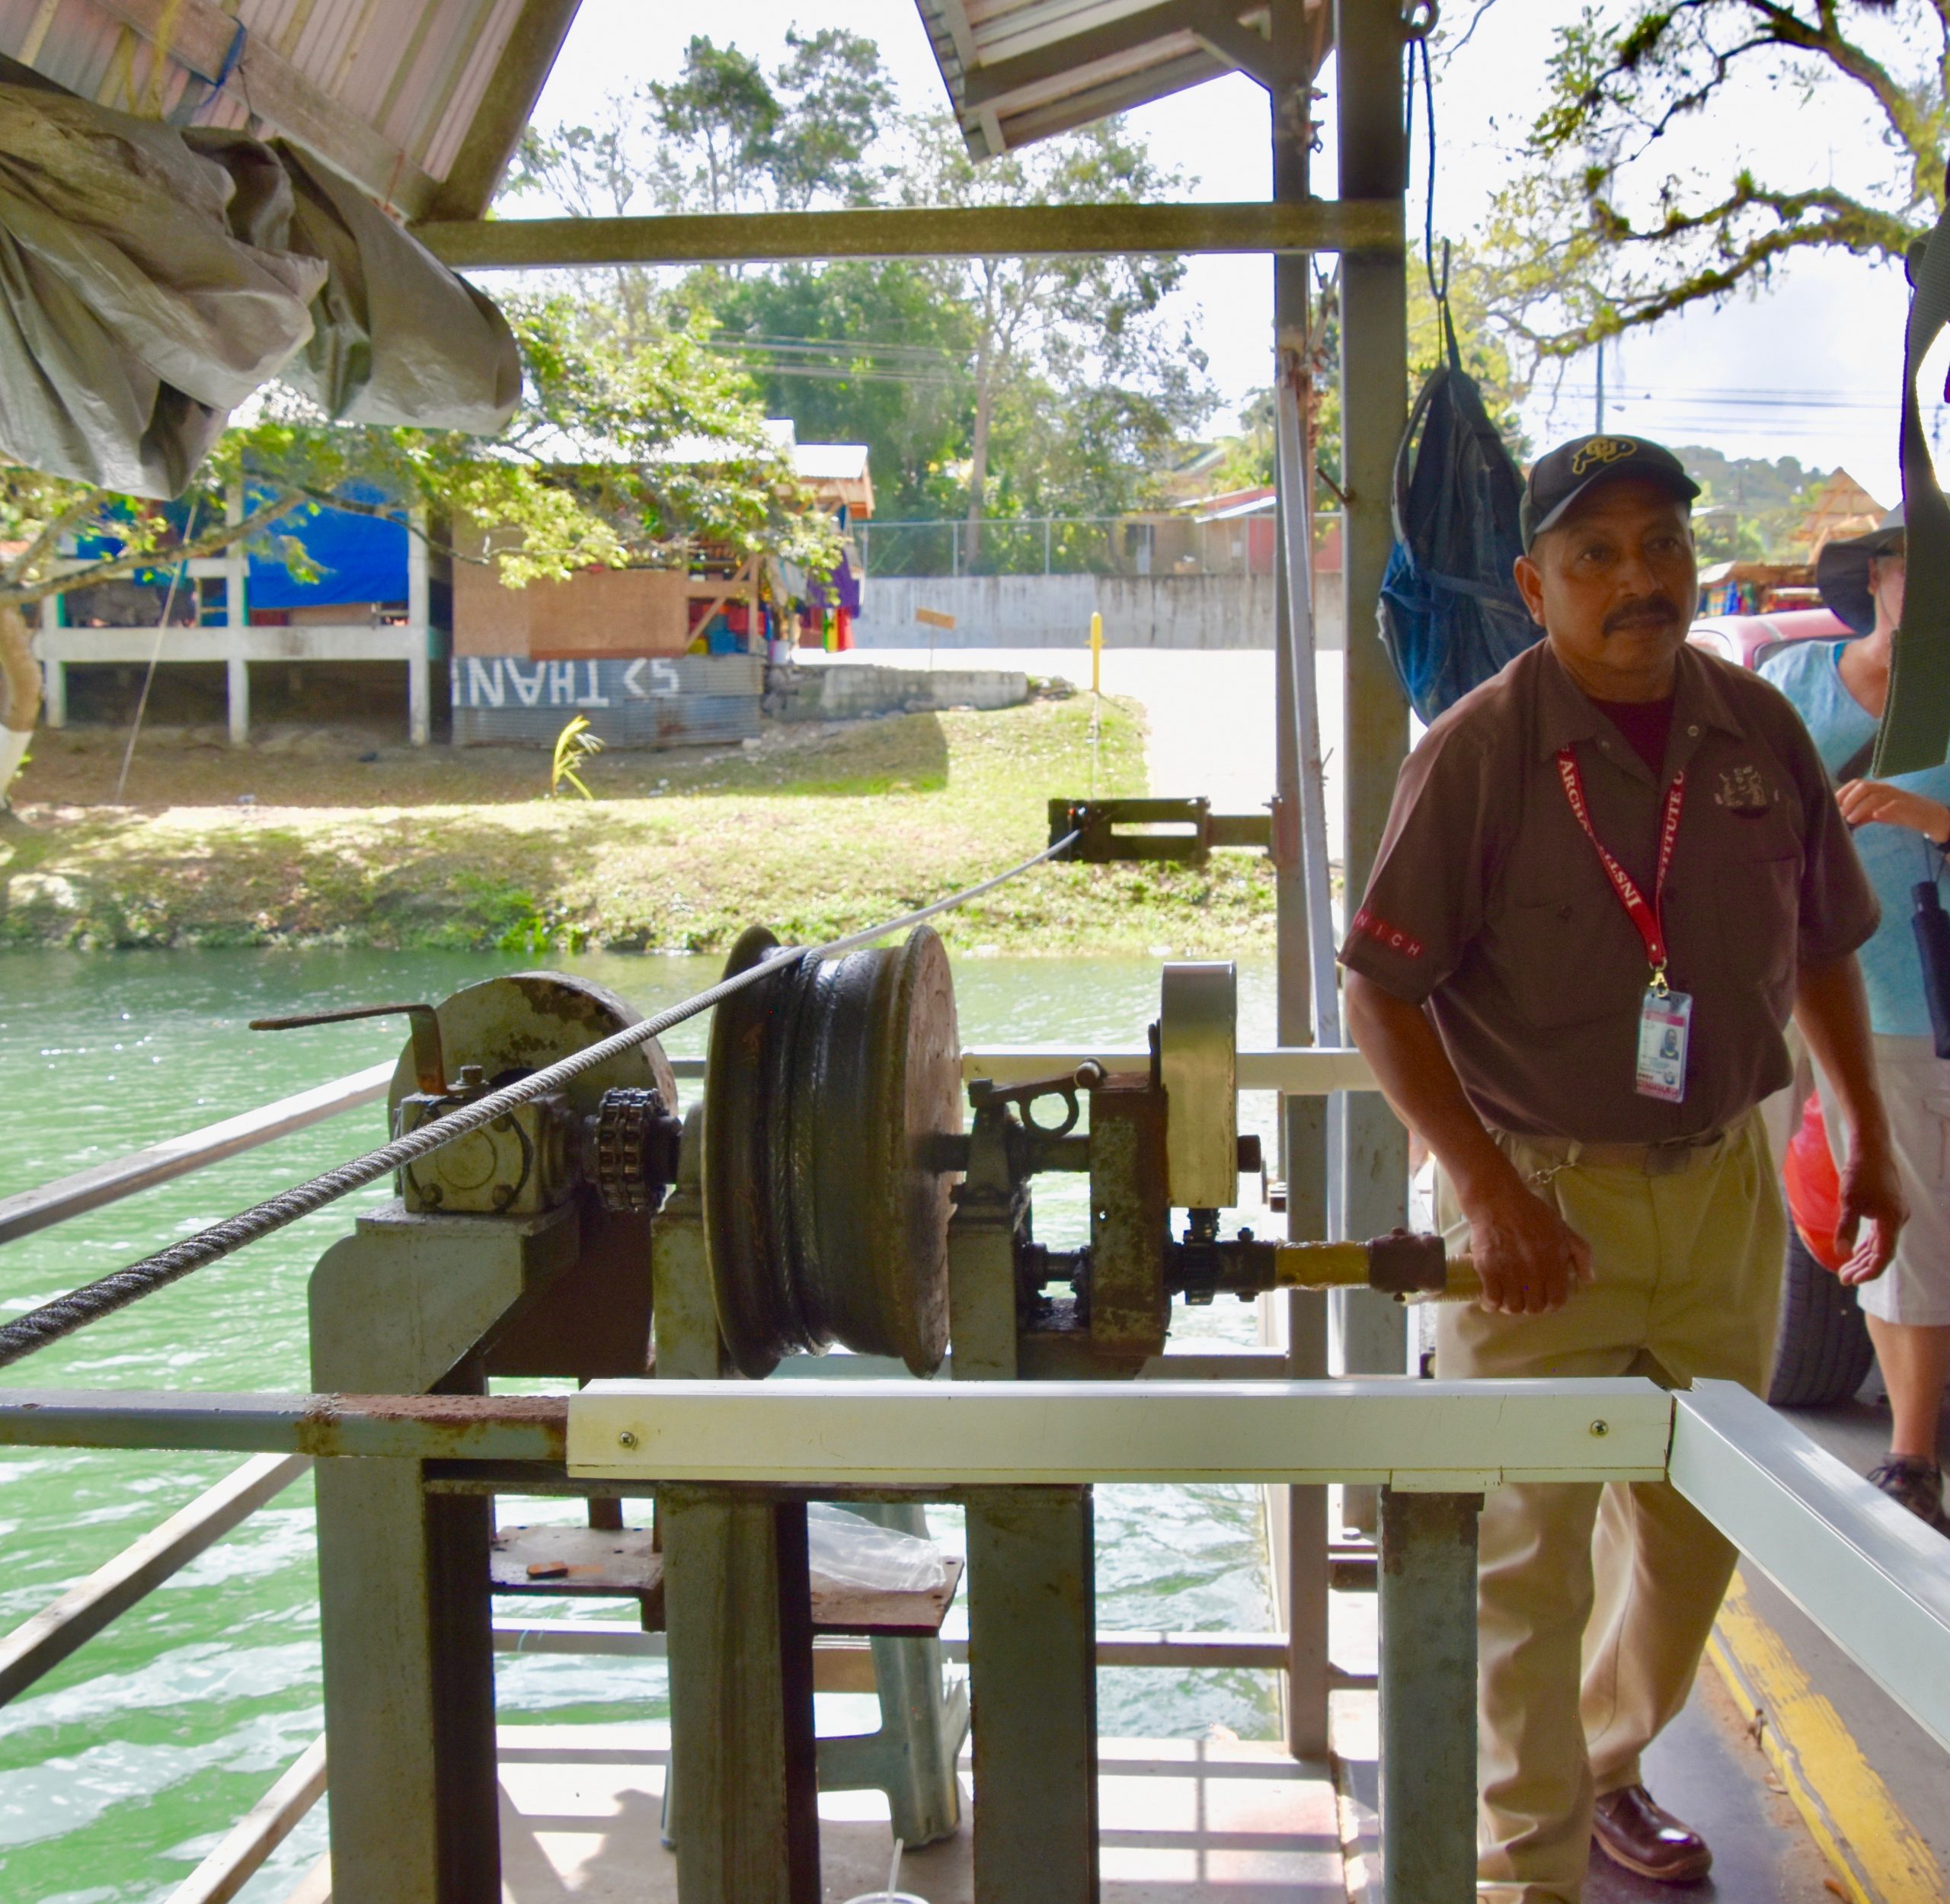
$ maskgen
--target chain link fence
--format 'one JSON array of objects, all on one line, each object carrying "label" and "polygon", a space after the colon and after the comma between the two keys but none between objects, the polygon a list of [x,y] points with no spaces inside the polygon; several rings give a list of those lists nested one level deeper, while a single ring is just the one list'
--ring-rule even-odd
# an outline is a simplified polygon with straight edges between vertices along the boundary
[{"label": "chain link fence", "polygon": [[869,576],[940,578],[972,574],[1074,574],[1144,572],[1141,549],[1148,543],[1147,525],[1116,518],[1020,517],[984,519],[975,526],[971,552],[970,524],[966,520],[873,520],[859,525],[857,535],[865,571]]},{"label": "chain link fence", "polygon": [[[858,524],[855,533],[865,575],[884,578],[952,578],[962,576],[1103,575],[1271,573],[1277,520],[1271,509],[1199,521],[1189,515],[1144,517],[1034,517],[983,519],[973,526],[967,520],[871,520]],[[1323,512],[1315,517],[1316,544],[1336,517]]]}]

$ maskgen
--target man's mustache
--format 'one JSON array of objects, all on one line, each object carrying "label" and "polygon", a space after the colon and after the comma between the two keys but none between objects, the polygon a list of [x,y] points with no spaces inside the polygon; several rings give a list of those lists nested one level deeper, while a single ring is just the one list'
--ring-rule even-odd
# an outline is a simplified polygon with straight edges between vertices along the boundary
[{"label": "man's mustache", "polygon": [[1662,591],[1628,602],[1611,612],[1603,622],[1603,632],[1609,633],[1642,626],[1667,626],[1677,623],[1680,619],[1679,610],[1670,595]]}]

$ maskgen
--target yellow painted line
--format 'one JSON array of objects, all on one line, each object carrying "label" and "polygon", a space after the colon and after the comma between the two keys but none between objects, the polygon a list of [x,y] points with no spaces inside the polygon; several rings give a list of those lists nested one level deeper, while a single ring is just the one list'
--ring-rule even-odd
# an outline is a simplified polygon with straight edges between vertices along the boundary
[{"label": "yellow painted line", "polygon": [[1721,1609],[1707,1652],[1735,1698],[1760,1722],[1760,1742],[1811,1834],[1855,1904],[1942,1904],[1950,1890],[1928,1845],[1920,1837],[1854,1741],[1833,1704],[1816,1691],[1778,1634],[1757,1614],[1737,1576]]}]

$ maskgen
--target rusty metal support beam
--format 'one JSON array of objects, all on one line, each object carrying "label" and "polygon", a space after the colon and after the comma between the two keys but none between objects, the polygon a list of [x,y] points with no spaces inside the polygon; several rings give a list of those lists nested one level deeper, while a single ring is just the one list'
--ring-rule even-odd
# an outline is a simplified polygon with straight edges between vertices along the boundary
[{"label": "rusty metal support beam", "polygon": [[0,1400],[0,1445],[50,1445],[126,1448],[174,1448],[343,1457],[561,1464],[566,1452],[567,1397],[306,1394],[117,1390],[43,1390],[8,1388]]},{"label": "rusty metal support beam", "polygon": [[[1378,634],[1380,582],[1393,545],[1391,496],[1395,455],[1408,419],[1405,259],[1349,257],[1342,268],[1341,313],[1345,648],[1344,888],[1351,906],[1364,891],[1387,819],[1410,731],[1407,702]],[[1399,206],[1407,187],[1406,34],[1398,0],[1336,0],[1338,190],[1347,200]],[[1346,1236],[1380,1234],[1406,1220],[1408,1171],[1407,1133],[1378,1093],[1354,1093],[1344,1101],[1339,1230]],[[1335,1299],[1345,1373],[1402,1374],[1408,1361],[1405,1311],[1386,1300],[1355,1291]],[[1351,1526],[1370,1524],[1372,1498],[1347,1504]]]},{"label": "rusty metal support beam", "polygon": [[479,270],[898,257],[1339,252],[1402,256],[1402,216],[1399,200],[1370,203],[1310,200],[1282,203],[1047,205],[878,209],[790,213],[432,222],[415,227],[415,235],[451,267]]}]

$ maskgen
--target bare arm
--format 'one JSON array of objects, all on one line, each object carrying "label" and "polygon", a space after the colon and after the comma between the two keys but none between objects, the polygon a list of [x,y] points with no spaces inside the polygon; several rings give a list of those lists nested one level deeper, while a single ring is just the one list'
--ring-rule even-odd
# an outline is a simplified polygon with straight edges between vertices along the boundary
[{"label": "bare arm", "polygon": [[[1908,1213],[1898,1183],[1884,1110],[1875,1077],[1865,994],[1856,958],[1852,955],[1801,967],[1798,978],[1794,1018],[1808,1048],[1840,1103],[1848,1128],[1848,1160],[1841,1173],[1837,1242],[1854,1251],[1840,1273],[1843,1282],[1855,1285],[1875,1279],[1886,1269]],[[1858,1230],[1865,1221],[1868,1228],[1857,1243]]]},{"label": "bare arm", "polygon": [[1483,1286],[1483,1305],[1508,1314],[1542,1314],[1563,1306],[1574,1281],[1587,1285],[1592,1279],[1589,1248],[1526,1183],[1490,1137],[1469,1104],[1439,1038],[1421,1010],[1351,970],[1346,974],[1344,998],[1350,1029],[1392,1107],[1432,1151],[1453,1185],[1471,1228],[1471,1254]]}]

